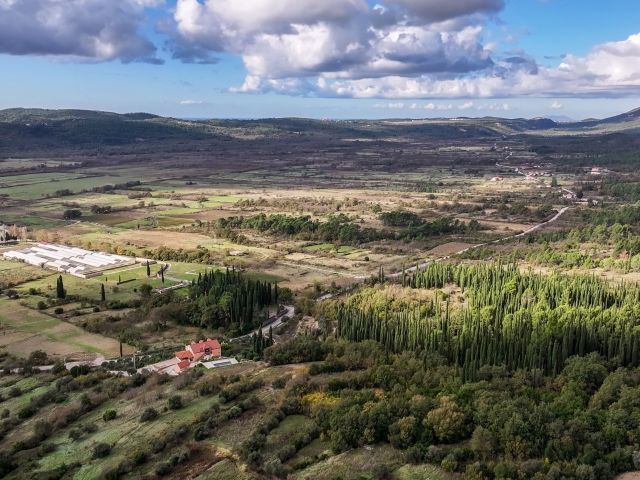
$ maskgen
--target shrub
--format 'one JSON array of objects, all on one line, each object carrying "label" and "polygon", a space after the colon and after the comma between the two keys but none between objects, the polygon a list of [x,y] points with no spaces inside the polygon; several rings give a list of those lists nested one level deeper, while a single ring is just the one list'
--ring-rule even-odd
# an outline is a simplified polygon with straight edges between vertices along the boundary
[{"label": "shrub", "polygon": [[57,445],[53,443],[45,443],[40,446],[40,454],[43,455],[43,456],[53,452],[57,449]]},{"label": "shrub", "polygon": [[0,452],[0,478],[2,478],[11,472],[16,466],[15,462],[13,458],[9,452]]},{"label": "shrub", "polygon": [[169,462],[171,465],[175,466],[179,464],[183,463],[189,460],[191,456],[191,452],[188,449],[184,448],[179,451],[170,457]]},{"label": "shrub", "polygon": [[22,395],[22,391],[19,387],[15,386],[11,388],[8,393],[10,397],[17,397],[21,395]]},{"label": "shrub", "polygon": [[455,459],[453,455],[449,454],[451,455],[448,455],[442,460],[441,465],[442,469],[448,472],[455,472],[458,468],[459,465],[457,460]]},{"label": "shrub", "polygon": [[283,463],[290,459],[296,454],[296,450],[295,446],[291,445],[287,445],[278,451],[277,456],[279,460]]},{"label": "shrub", "polygon": [[158,413],[154,408],[150,407],[149,406],[143,413],[140,420],[143,422],[151,421],[157,418],[158,417]]},{"label": "shrub", "polygon": [[136,465],[141,465],[145,463],[148,457],[148,454],[144,451],[140,450],[136,450],[131,456],[131,461]]},{"label": "shrub", "polygon": [[38,310],[45,310],[47,308],[47,304],[43,301],[38,301],[37,306]]},{"label": "shrub", "polygon": [[275,389],[282,389],[284,388],[291,377],[290,375],[286,375],[275,379],[272,383],[272,387]]},{"label": "shrub", "polygon": [[373,475],[374,479],[377,480],[391,480],[392,478],[392,474],[390,468],[386,465],[378,465],[374,470]]},{"label": "shrub", "polygon": [[99,443],[93,446],[93,458],[102,458],[106,457],[111,453],[112,447],[110,444],[104,443]]},{"label": "shrub", "polygon": [[97,425],[95,423],[91,422],[86,424],[82,427],[85,432],[89,434],[91,433],[95,433],[98,429]]},{"label": "shrub", "polygon": [[180,395],[174,395],[168,399],[168,405],[170,409],[175,410],[181,409],[183,405],[182,398]]},{"label": "shrub", "polygon": [[77,377],[79,376],[88,374],[90,371],[90,367],[87,365],[77,365],[73,367],[69,371],[72,377]]},{"label": "shrub", "polygon": [[500,479],[505,479],[514,478],[517,474],[517,470],[516,465],[510,462],[506,461],[504,462],[500,462],[496,464],[494,468],[494,472],[495,478]]},{"label": "shrub", "polygon": [[264,464],[264,469],[267,474],[272,475],[278,477],[283,477],[286,473],[286,469],[282,464],[279,459],[272,459],[268,461]]},{"label": "shrub", "polygon": [[57,375],[63,372],[66,372],[66,368],[63,362],[57,361],[54,365],[52,370],[51,370],[53,374]]},{"label": "shrub", "polygon": [[154,471],[155,471],[156,475],[161,476],[161,477],[166,475],[170,473],[173,467],[169,462],[162,462],[157,465]]},{"label": "shrub", "polygon": [[54,313],[59,315],[60,314],[64,313],[64,309],[61,307],[57,307],[54,309]]},{"label": "shrub", "polygon": [[117,417],[117,412],[114,410],[106,410],[103,415],[103,419],[105,422],[113,420]]},{"label": "shrub", "polygon": [[200,426],[195,429],[194,434],[194,439],[197,441],[201,441],[205,439],[209,436],[210,433],[207,428],[203,426]]},{"label": "shrub", "polygon": [[18,415],[19,418],[22,419],[30,418],[32,416],[37,412],[37,407],[32,403],[31,403],[19,410]]},{"label": "shrub", "polygon": [[130,387],[137,387],[141,386],[146,383],[147,378],[144,375],[137,373],[129,377],[129,383]]}]

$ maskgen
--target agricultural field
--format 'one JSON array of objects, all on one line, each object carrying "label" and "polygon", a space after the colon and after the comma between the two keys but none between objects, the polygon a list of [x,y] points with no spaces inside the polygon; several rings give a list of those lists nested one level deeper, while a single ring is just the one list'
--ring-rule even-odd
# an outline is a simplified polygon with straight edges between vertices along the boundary
[{"label": "agricultural field", "polygon": [[0,258],[0,288],[10,288],[32,280],[36,280],[50,275],[50,271],[45,269],[20,262],[8,261]]},{"label": "agricultural field", "polygon": [[[100,355],[106,358],[116,357],[119,353],[119,344],[117,340],[88,332],[83,329],[62,320],[55,315],[47,312],[39,312],[21,305],[15,300],[8,300],[2,299],[0,303],[0,346],[7,352],[18,357],[26,357],[32,352],[38,350],[45,351],[54,358],[69,358],[86,353]],[[124,353],[132,353],[133,349],[125,344]]]}]

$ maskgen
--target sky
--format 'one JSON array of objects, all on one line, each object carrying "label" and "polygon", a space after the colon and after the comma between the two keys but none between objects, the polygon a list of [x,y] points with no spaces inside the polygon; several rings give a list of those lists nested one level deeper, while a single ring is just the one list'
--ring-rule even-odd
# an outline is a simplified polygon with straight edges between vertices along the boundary
[{"label": "sky", "polygon": [[146,112],[184,118],[251,118],[274,117],[351,118],[415,118],[472,116],[533,117],[544,116],[561,119],[601,118],[640,107],[640,2],[634,0],[271,0],[0,0],[0,108],[74,108],[126,112]]}]

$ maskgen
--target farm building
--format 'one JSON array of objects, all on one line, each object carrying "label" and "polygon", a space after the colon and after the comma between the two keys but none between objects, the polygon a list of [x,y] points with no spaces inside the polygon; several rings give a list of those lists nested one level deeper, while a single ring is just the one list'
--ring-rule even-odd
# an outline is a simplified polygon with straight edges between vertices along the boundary
[{"label": "farm building", "polygon": [[221,357],[221,346],[218,340],[214,339],[208,339],[205,341],[193,342],[185,347],[185,350],[176,353],[176,357],[182,361],[197,362],[204,360],[216,359]]},{"label": "farm building", "polygon": [[89,278],[101,275],[104,271],[135,264],[135,259],[124,256],[93,252],[78,248],[52,244],[40,243],[25,249],[8,251],[3,255],[5,259],[22,261],[29,264],[66,273],[83,278]]},{"label": "farm building", "polygon": [[186,345],[184,350],[175,353],[175,357],[143,368],[142,370],[150,371],[158,373],[164,373],[173,376],[179,375],[186,369],[201,365],[208,369],[231,365],[238,363],[235,358],[222,358],[221,345],[217,339],[207,339],[207,340],[196,342]]}]

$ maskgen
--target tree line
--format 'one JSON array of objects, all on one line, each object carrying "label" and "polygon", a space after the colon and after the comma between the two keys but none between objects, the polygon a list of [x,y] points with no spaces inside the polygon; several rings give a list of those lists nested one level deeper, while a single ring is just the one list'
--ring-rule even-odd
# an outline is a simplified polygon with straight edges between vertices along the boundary
[{"label": "tree line", "polygon": [[468,224],[449,217],[443,217],[430,221],[423,220],[411,212],[398,211],[382,213],[380,217],[385,226],[396,227],[402,227],[399,231],[383,230],[356,225],[346,214],[329,215],[325,222],[307,216],[292,216],[281,214],[261,214],[251,217],[234,216],[217,220],[217,227],[226,231],[236,229],[251,229],[277,235],[293,236],[301,239],[355,245],[386,239],[397,240],[418,240],[434,236],[481,230],[481,225],[475,220],[471,220]]}]

